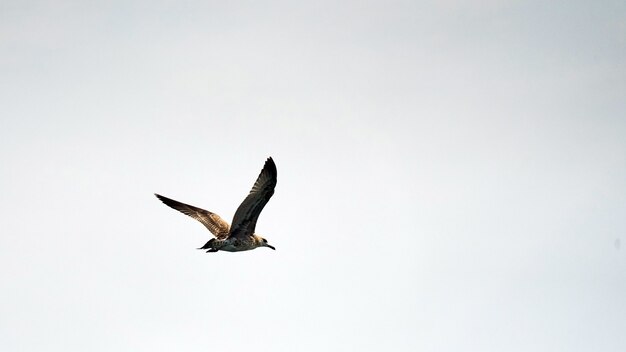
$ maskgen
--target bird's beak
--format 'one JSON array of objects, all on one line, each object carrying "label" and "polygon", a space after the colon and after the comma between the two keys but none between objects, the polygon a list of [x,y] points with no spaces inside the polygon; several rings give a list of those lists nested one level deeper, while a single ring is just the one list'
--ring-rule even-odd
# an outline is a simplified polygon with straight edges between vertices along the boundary
[{"label": "bird's beak", "polygon": [[272,246],[268,244],[265,245],[273,250],[275,250],[275,247]]}]

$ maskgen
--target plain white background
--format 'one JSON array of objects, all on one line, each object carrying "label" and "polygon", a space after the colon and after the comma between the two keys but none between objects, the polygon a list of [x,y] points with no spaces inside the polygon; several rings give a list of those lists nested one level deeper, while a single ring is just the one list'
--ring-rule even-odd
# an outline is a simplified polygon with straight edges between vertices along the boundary
[{"label": "plain white background", "polygon": [[[193,1],[2,1],[0,12],[0,345],[2,351],[590,351],[626,351],[626,118],[626,8],[623,1],[452,1],[255,2]],[[157,201],[154,192],[213,211],[230,221],[268,156],[274,156],[279,171],[277,191],[260,217],[256,230],[278,249],[206,254],[196,250],[211,236],[201,225]]]}]

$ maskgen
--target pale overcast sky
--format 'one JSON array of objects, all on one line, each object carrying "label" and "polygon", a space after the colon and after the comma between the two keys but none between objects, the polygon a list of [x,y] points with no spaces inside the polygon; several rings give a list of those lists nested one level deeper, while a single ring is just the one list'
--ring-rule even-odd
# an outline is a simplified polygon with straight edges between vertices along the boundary
[{"label": "pale overcast sky", "polygon": [[[4,1],[0,10],[0,351],[487,351],[626,351],[626,2],[620,1],[132,1]],[[229,221],[270,155],[279,167],[277,191],[262,213],[256,229],[278,249],[261,248],[248,252],[207,254],[196,249],[211,237],[202,225],[158,202],[154,192],[216,212]]]}]

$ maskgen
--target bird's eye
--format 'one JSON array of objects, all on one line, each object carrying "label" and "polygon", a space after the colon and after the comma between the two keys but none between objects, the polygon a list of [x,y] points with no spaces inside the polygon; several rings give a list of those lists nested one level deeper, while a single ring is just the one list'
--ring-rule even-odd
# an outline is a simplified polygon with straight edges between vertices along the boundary
[{"label": "bird's eye", "polygon": [[265,239],[263,239],[263,242],[265,243],[269,242]]}]

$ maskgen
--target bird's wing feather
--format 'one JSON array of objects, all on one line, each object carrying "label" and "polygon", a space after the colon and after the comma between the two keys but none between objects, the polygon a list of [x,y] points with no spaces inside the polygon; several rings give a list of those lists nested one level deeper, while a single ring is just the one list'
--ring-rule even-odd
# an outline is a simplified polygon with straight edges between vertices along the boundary
[{"label": "bird's wing feather", "polygon": [[258,218],[261,212],[273,194],[277,181],[277,172],[276,165],[271,157],[266,160],[264,166],[252,188],[249,194],[240,205],[234,215],[230,232],[229,237],[244,237],[254,234],[255,229]]},{"label": "bird's wing feather", "polygon": [[222,239],[228,237],[230,228],[229,224],[218,215],[209,211],[183,203],[177,201],[155,193],[155,196],[165,204],[170,207],[183,213],[199,221],[214,235],[219,239]]}]

